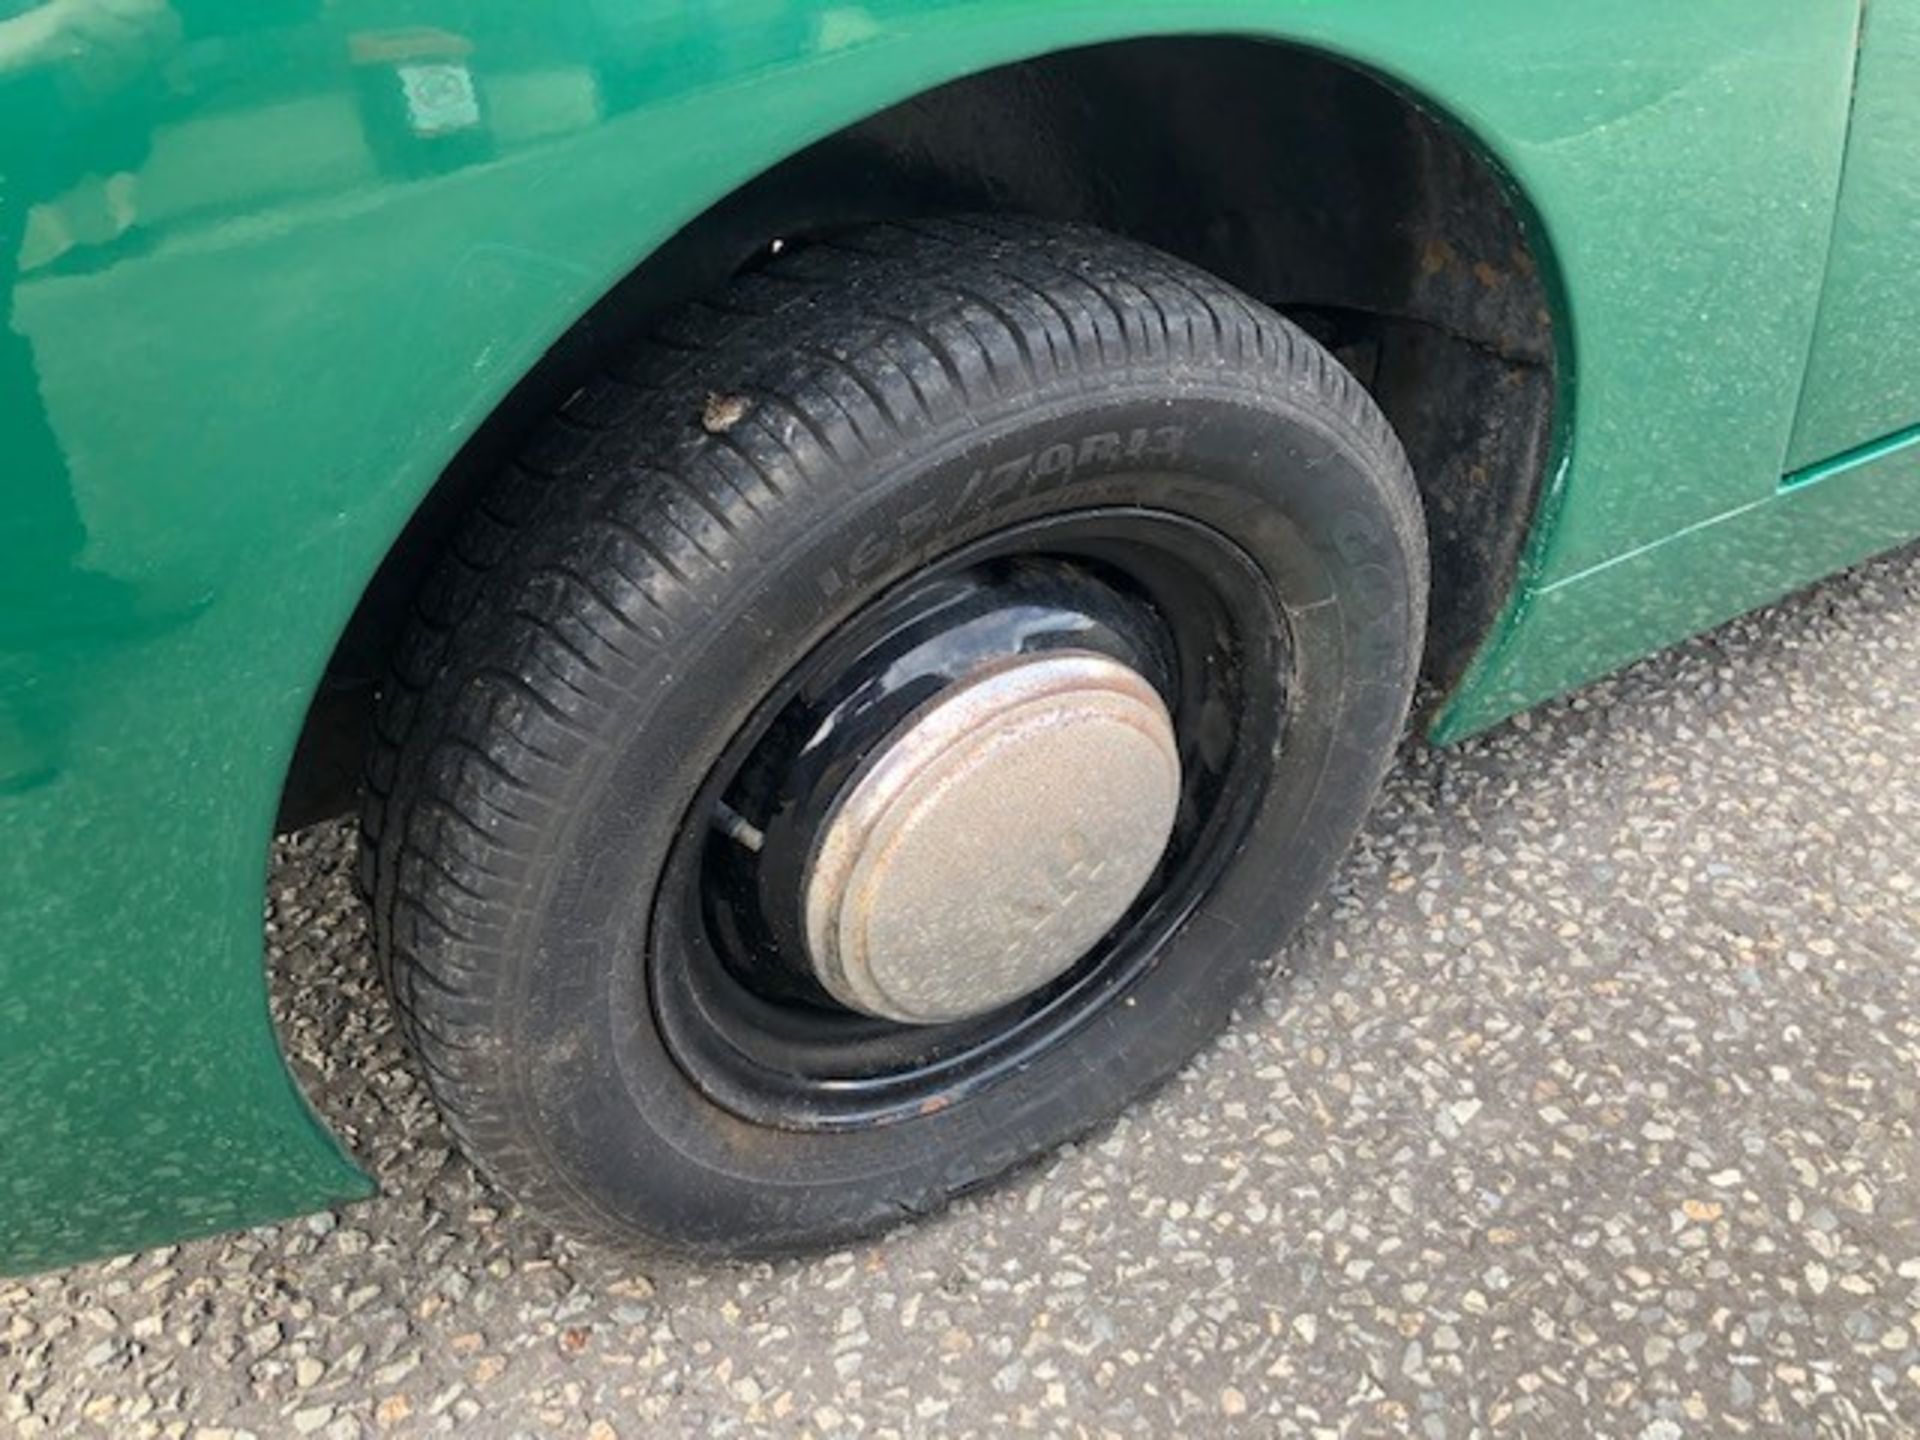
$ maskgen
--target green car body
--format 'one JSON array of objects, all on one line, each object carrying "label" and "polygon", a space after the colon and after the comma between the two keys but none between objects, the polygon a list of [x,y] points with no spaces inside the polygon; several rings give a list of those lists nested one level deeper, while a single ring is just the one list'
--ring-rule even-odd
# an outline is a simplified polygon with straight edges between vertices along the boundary
[{"label": "green car body", "polygon": [[268,845],[298,739],[343,633],[423,502],[541,358],[689,223],[814,142],[952,81],[1076,48],[1180,37],[1322,57],[1437,122],[1496,177],[1523,232],[1552,340],[1553,407],[1512,566],[1428,723],[1450,740],[1920,532],[1920,52],[1920,0],[1601,0],[1575,7],[1516,0],[698,0],[290,0],[96,5],[0,3],[0,898],[0,1270],[26,1269],[275,1218],[367,1194],[369,1182],[313,1117],[288,1074],[269,1018],[259,924]]}]

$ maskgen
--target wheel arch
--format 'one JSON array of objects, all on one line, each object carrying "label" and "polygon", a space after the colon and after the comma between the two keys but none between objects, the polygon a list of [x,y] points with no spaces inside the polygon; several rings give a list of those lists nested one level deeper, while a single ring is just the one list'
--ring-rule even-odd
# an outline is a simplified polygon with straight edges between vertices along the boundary
[{"label": "wheel arch", "polygon": [[1571,424],[1572,320],[1545,223],[1485,138],[1409,83],[1329,49],[1247,35],[1167,35],[1106,40],[988,67],[912,93],[782,155],[687,219],[572,321],[471,433],[395,536],[348,618],[304,724],[281,799],[283,827],[343,809],[357,775],[367,701],[416,584],[474,489],[606,352],[664,308],[713,289],[768,248],[861,222],[965,210],[1009,211],[1091,223],[1156,245],[1211,270],[1304,322],[1367,382],[1405,440],[1427,503],[1436,566],[1426,690],[1433,708],[1458,686],[1515,601],[1529,547],[1539,543],[1560,438]]}]

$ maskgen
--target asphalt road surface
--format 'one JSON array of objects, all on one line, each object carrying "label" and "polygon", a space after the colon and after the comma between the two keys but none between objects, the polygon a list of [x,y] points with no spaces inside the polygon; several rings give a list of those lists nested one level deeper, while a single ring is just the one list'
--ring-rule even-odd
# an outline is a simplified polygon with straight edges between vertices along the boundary
[{"label": "asphalt road surface", "polygon": [[1234,1033],[1149,1106],[1006,1187],[874,1245],[800,1264],[699,1268],[581,1253],[520,1217],[458,1160],[396,1041],[379,996],[341,826],[285,841],[271,883],[269,934],[282,1024],[313,1094],[381,1179],[383,1198],[339,1212],[18,1282],[0,1281],[0,1434],[617,1436],[1090,1434],[1775,1436],[1920,1434],[1920,549],[1912,547],[1446,753],[1410,746],[1334,892]]}]

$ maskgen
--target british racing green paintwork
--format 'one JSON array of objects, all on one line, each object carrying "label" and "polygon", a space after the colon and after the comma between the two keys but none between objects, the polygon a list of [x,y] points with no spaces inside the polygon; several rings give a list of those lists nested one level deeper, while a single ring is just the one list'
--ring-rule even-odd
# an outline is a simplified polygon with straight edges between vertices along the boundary
[{"label": "british racing green paintwork", "polygon": [[285,1070],[267,1014],[259,922],[269,831],[293,742],[332,645],[382,556],[453,453],[559,333],[691,216],[809,141],[939,82],[1064,47],[1153,34],[1238,34],[1319,48],[1384,75],[1467,134],[1508,176],[1547,263],[1563,355],[1560,450],[1507,614],[1435,726],[1453,737],[1920,531],[1920,442],[1920,377],[1902,353],[1919,317],[1920,0],[1875,0],[1863,50],[1860,0],[1462,0],[548,0],[58,0],[0,3],[0,718],[0,1269],[24,1268],[283,1215],[365,1193],[369,1184],[310,1115]]}]

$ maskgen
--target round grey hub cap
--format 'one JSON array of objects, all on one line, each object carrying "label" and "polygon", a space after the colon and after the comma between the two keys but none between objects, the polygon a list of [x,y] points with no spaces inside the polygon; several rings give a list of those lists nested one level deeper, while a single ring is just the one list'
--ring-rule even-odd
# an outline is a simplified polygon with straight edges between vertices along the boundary
[{"label": "round grey hub cap", "polygon": [[1174,725],[1159,692],[1139,673],[1104,654],[1057,650],[1008,663],[953,687],[902,724],[835,804],[808,870],[804,891],[806,936],[812,968],[827,991],[850,1009],[906,1023],[934,1024],[983,1014],[1044,985],[1067,970],[1120,919],[1148,881],[1170,838],[1180,797],[1181,773]]}]

